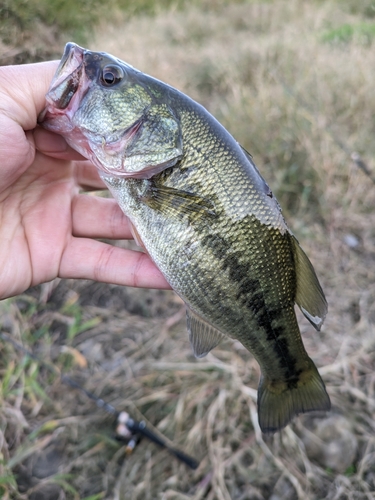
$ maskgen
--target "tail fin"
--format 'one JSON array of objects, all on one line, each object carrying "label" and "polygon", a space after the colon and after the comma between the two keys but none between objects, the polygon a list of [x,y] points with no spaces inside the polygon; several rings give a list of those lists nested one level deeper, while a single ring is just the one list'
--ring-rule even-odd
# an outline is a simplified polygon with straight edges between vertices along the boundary
[{"label": "tail fin", "polygon": [[258,416],[259,422],[262,432],[267,433],[276,432],[289,424],[293,417],[301,413],[317,410],[329,410],[331,405],[329,397],[326,391],[324,383],[320,376],[316,367],[310,358],[310,366],[296,377],[296,381],[282,381],[274,382],[262,376],[260,382],[258,390]]}]

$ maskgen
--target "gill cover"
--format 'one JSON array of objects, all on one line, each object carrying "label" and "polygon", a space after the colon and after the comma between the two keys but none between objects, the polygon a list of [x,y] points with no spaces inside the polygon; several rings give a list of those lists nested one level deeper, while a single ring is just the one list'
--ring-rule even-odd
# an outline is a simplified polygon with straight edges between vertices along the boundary
[{"label": "gill cover", "polygon": [[80,128],[86,136],[97,165],[102,171],[118,177],[129,177],[148,178],[173,165],[181,158],[183,150],[181,129],[179,119],[170,107],[164,95],[157,92],[158,81],[150,78],[144,79],[143,74],[124,62],[104,53],[84,51],[83,57],[84,77],[92,82],[73,119],[76,126]]},{"label": "gill cover", "polygon": [[179,124],[167,107],[156,105],[149,109],[133,124],[118,137],[112,138],[103,137],[101,143],[95,139],[89,141],[92,151],[99,162],[98,167],[105,172],[115,176],[124,177],[149,178],[167,168],[175,165],[182,155],[182,142]]}]

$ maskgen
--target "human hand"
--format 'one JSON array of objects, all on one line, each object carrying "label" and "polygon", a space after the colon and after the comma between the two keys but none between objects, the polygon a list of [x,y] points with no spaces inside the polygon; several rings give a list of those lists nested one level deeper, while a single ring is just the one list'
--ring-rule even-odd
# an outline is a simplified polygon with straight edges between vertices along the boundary
[{"label": "human hand", "polygon": [[159,288],[171,288],[146,253],[123,249],[98,241],[97,238],[132,239],[129,221],[114,200],[79,193],[83,189],[104,189],[103,184],[92,164],[70,148],[62,137],[37,127],[37,118],[45,104],[45,96],[57,65],[56,61],[29,65],[0,67],[0,299],[21,293],[30,287],[57,278],[83,278],[123,285]]}]

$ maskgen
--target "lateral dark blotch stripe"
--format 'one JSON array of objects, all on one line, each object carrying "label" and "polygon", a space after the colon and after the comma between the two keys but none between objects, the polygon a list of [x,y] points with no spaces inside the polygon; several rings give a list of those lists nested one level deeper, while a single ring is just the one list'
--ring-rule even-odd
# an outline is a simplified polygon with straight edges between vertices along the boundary
[{"label": "lateral dark blotch stripe", "polygon": [[202,244],[210,248],[214,255],[222,262],[221,266],[223,270],[228,270],[230,279],[238,284],[237,299],[241,300],[246,307],[253,312],[259,326],[263,328],[266,334],[266,338],[269,342],[277,356],[281,367],[285,370],[285,377],[293,387],[298,381],[299,372],[296,368],[297,360],[290,352],[285,332],[283,327],[275,325],[280,316],[280,311],[275,310],[267,307],[259,280],[248,277],[248,266],[239,262],[240,256],[239,252],[234,252],[227,254],[230,250],[230,244],[220,236],[212,234],[207,234],[202,240]]}]

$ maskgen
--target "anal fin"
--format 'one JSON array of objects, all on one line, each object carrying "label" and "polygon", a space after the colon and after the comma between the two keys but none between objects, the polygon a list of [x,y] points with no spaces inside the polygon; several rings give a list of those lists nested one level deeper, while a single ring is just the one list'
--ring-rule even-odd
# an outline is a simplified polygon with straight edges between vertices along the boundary
[{"label": "anal fin", "polygon": [[206,356],[212,349],[218,345],[225,336],[225,335],[204,320],[189,308],[187,308],[187,327],[189,334],[189,339],[195,356],[199,358]]}]

